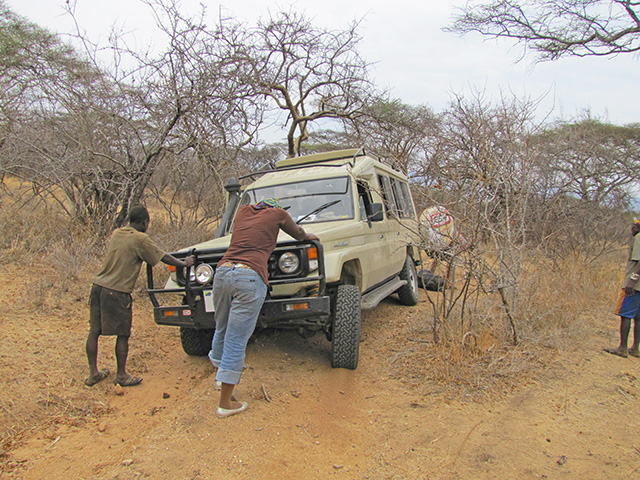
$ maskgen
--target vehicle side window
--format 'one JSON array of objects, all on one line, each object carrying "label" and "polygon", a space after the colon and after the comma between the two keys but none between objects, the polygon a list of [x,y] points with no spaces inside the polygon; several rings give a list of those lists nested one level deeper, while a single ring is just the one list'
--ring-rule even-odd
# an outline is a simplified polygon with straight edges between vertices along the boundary
[{"label": "vehicle side window", "polygon": [[399,217],[404,218],[415,216],[411,200],[410,191],[408,185],[404,182],[391,176],[390,180],[391,186],[394,196],[397,210]]},{"label": "vehicle side window", "polygon": [[393,198],[389,177],[384,175],[378,174],[378,178],[380,186],[380,193],[383,199],[384,207],[387,215],[392,214],[396,214],[395,204]]},{"label": "vehicle side window", "polygon": [[403,192],[403,196],[405,200],[407,216],[410,217],[415,217],[415,210],[413,204],[410,188],[408,184],[404,182],[400,182],[401,191]]},{"label": "vehicle side window", "polygon": [[371,201],[369,190],[365,184],[358,182],[357,184],[359,207],[360,211],[359,216],[360,220],[364,221],[370,215],[371,211],[370,207]]}]

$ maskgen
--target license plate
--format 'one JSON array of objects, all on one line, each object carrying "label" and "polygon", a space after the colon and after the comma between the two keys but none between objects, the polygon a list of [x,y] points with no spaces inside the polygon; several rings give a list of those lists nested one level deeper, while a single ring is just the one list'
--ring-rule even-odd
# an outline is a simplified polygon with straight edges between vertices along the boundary
[{"label": "license plate", "polygon": [[205,291],[203,292],[205,311],[206,313],[214,312],[213,293],[212,289],[209,291]]}]

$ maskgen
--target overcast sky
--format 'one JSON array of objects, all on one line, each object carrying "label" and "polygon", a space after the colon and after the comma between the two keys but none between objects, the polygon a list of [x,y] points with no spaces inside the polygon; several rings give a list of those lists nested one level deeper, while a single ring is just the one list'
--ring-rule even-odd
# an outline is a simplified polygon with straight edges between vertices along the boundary
[{"label": "overcast sky", "polygon": [[[253,24],[258,17],[291,7],[313,19],[316,26],[334,29],[345,28],[352,20],[364,19],[358,32],[363,37],[360,53],[366,60],[375,64],[372,73],[378,87],[390,89],[393,97],[409,104],[426,104],[436,111],[445,110],[454,93],[470,97],[476,91],[484,91],[488,99],[497,100],[501,91],[532,99],[542,99],[538,111],[540,117],[550,112],[550,119],[562,118],[569,121],[587,110],[595,117],[616,124],[640,123],[640,59],[630,54],[598,58],[570,58],[533,65],[533,55],[520,60],[522,48],[506,40],[484,40],[480,35],[474,34],[463,37],[441,31],[450,22],[456,7],[464,4],[465,0],[301,0],[289,2],[267,2],[255,0],[236,0],[225,2],[210,0],[181,0],[183,12],[197,14],[200,2],[206,6],[210,25],[214,24],[221,7],[224,13]],[[154,44],[154,26],[149,7],[135,0],[77,0],[76,13],[81,26],[88,31],[93,39],[105,39],[114,24],[133,32],[139,45]],[[4,0],[13,11],[44,27],[57,32],[71,31],[71,22],[62,9],[67,0]]]}]

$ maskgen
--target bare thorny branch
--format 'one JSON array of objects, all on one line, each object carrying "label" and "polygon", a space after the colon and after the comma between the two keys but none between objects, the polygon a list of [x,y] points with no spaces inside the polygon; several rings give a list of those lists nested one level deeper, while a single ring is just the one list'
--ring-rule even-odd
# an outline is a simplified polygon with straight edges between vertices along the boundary
[{"label": "bare thorny branch", "polygon": [[475,6],[466,6],[453,24],[445,29],[465,34],[473,31],[492,38],[504,37],[514,39],[525,46],[538,52],[540,60],[555,60],[564,56],[601,56],[640,52],[640,20],[638,14],[640,2],[628,0],[546,0],[538,2],[525,2],[510,0],[500,0]]}]

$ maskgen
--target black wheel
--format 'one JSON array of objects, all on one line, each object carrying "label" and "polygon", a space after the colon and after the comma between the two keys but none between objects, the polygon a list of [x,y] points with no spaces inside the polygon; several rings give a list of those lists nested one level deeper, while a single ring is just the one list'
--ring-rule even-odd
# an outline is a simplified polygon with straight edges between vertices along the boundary
[{"label": "black wheel", "polygon": [[442,277],[424,269],[420,271],[419,277],[422,285],[426,290],[433,291],[442,291],[447,281]]},{"label": "black wheel", "polygon": [[358,364],[360,336],[361,312],[361,299],[358,287],[353,285],[340,285],[337,290],[335,312],[332,329],[331,358],[331,364],[333,368],[337,368],[356,369]]},{"label": "black wheel", "polygon": [[418,304],[419,294],[418,277],[413,259],[409,256],[407,256],[404,266],[399,275],[402,280],[406,280],[407,284],[400,287],[397,291],[400,301],[403,305],[412,306]]},{"label": "black wheel", "polygon": [[198,329],[187,327],[180,327],[180,336],[183,349],[185,353],[191,356],[205,356],[210,352],[214,331],[214,329]]}]

